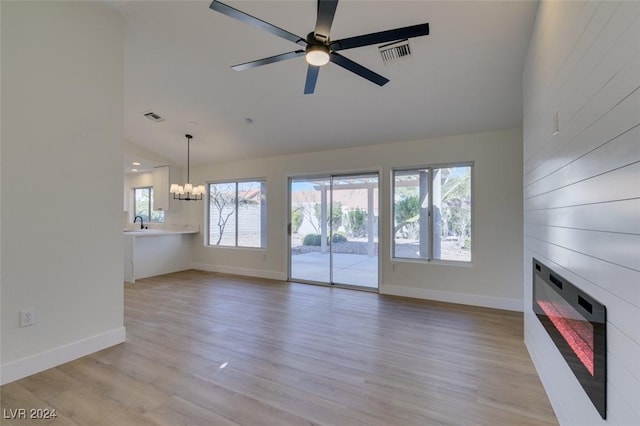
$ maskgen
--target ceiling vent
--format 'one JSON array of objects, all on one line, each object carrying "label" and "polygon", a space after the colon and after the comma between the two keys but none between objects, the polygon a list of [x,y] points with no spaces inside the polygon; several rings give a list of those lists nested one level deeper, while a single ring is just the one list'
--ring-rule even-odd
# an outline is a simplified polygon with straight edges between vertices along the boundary
[{"label": "ceiling vent", "polygon": [[143,113],[144,116],[152,121],[157,122],[163,121],[164,119],[164,118],[154,112],[150,111]]},{"label": "ceiling vent", "polygon": [[408,38],[403,40],[398,41],[380,46],[378,48],[382,58],[384,64],[395,62],[404,57],[411,56],[411,51]]}]

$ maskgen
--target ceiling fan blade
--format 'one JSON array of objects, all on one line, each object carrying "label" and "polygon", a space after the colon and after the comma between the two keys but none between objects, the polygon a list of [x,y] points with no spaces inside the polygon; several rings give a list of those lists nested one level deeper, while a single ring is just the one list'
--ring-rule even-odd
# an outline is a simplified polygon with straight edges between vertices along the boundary
[{"label": "ceiling fan blade", "polygon": [[216,11],[233,18],[250,25],[258,27],[272,34],[306,47],[307,44],[305,39],[280,28],[227,5],[216,0],[214,0],[210,5],[210,9]]},{"label": "ceiling fan blade", "polygon": [[330,44],[330,48],[332,51],[336,51],[383,43],[399,40],[428,35],[429,33],[429,24],[427,23],[389,30],[352,37],[334,41]]},{"label": "ceiling fan blade", "polygon": [[320,67],[318,66],[308,65],[308,67],[305,85],[304,94],[310,94],[314,93],[315,88],[319,72]]},{"label": "ceiling fan blade", "polygon": [[338,3],[338,0],[317,0],[317,19],[314,33],[324,41],[328,40],[329,38],[330,31]]},{"label": "ceiling fan blade", "polygon": [[372,82],[380,86],[383,86],[390,81],[388,79],[374,72],[363,66],[358,64],[343,56],[334,52],[330,52],[330,61]]},{"label": "ceiling fan blade", "polygon": [[289,52],[265,58],[236,65],[232,66],[231,68],[238,71],[254,68],[260,66],[282,61],[295,58],[301,56],[305,54],[305,50],[296,50],[298,51]]}]

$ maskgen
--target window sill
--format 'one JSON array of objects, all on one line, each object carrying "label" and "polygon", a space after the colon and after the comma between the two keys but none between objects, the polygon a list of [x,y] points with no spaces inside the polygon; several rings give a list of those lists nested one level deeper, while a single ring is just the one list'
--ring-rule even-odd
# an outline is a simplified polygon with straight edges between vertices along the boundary
[{"label": "window sill", "polygon": [[454,267],[459,267],[468,268],[474,266],[473,260],[468,262],[464,261],[456,261],[436,259],[430,259],[432,260],[424,259],[398,258],[391,258],[390,261],[392,263],[409,263],[427,265],[447,266]]},{"label": "window sill", "polygon": [[255,251],[262,252],[266,252],[267,248],[265,247],[251,247],[235,246],[213,245],[206,245],[205,243],[204,247],[207,248],[216,249],[237,250]]}]

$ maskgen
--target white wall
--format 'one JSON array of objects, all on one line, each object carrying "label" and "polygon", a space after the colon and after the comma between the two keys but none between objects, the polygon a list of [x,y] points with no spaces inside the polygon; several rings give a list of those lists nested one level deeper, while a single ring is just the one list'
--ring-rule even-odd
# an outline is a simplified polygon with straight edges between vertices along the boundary
[{"label": "white wall", "polygon": [[[2,169],[2,136],[0,133],[0,308],[2,305],[2,258],[2,230],[3,226],[2,217],[2,187],[1,183]],[[2,351],[3,345],[1,319],[2,321],[1,312],[0,313],[0,384],[2,384]],[[2,55],[0,54],[0,99],[3,99],[2,94]],[[1,40],[2,26],[2,8],[0,3],[0,38]],[[0,124],[2,121],[2,102],[0,102]],[[1,45],[0,47],[0,51],[1,53]],[[0,128],[1,130],[1,123]]]},{"label": "white wall", "polygon": [[[543,1],[540,6],[528,53],[524,79],[524,246],[525,340],[561,424],[590,425],[605,424],[640,425],[640,79],[640,2],[571,2]],[[531,257],[535,257],[607,306],[608,360],[608,414],[606,423],[602,420],[531,310]],[[553,136],[553,118],[555,111],[559,111],[560,133]]]},{"label": "white wall", "polygon": [[[1,382],[5,383],[123,341],[122,195],[123,93],[123,22],[116,13],[97,4],[86,2],[3,2],[1,33],[2,43],[1,212],[2,224],[1,317],[2,321]],[[30,306],[37,310],[37,325],[19,329],[19,310]]]},{"label": "white wall", "polygon": [[[445,137],[434,139],[276,157],[194,168],[192,172],[194,182],[228,179],[266,177],[268,188],[267,234],[268,246],[267,250],[204,247],[202,238],[196,241],[194,248],[194,267],[210,270],[281,279],[287,278],[287,176],[309,173],[363,171],[381,171],[381,257],[382,261],[381,292],[386,293],[521,310],[522,306],[521,276],[522,224],[521,182],[522,174],[522,137],[520,129]],[[396,262],[396,271],[392,269],[390,254],[390,220],[389,193],[392,167],[436,164],[474,161],[473,202],[474,217],[473,266],[449,266],[420,263]],[[199,203],[190,205],[191,221],[204,227],[203,216],[204,205]]]},{"label": "white wall", "polygon": [[[146,163],[153,166],[167,165],[171,165],[174,163],[165,157],[134,143],[129,140],[125,140],[123,149],[125,158],[128,160],[142,162],[143,166]],[[133,167],[128,161],[125,165]]]}]

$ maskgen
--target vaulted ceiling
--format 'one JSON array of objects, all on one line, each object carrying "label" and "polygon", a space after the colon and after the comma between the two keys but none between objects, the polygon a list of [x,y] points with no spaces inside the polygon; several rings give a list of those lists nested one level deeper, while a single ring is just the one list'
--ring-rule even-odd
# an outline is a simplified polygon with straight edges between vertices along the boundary
[{"label": "vaulted ceiling", "polygon": [[[179,164],[186,162],[186,133],[193,134],[192,165],[275,155],[434,137],[522,126],[522,73],[525,56],[538,2],[524,1],[343,1],[339,3],[331,32],[332,40],[426,22],[430,23],[430,35],[410,40],[412,56],[384,65],[376,45],[344,51],[345,56],[390,79],[382,88],[331,63],[321,68],[315,94],[303,95],[307,64],[303,57],[244,71],[233,71],[231,65],[299,49],[297,45],[211,10],[208,1],[128,1],[111,3],[125,18],[125,139]],[[313,30],[316,18],[316,0],[274,1],[249,1],[225,0],[227,4],[303,37]],[[165,121],[152,122],[142,115],[149,110],[161,115]]]}]

